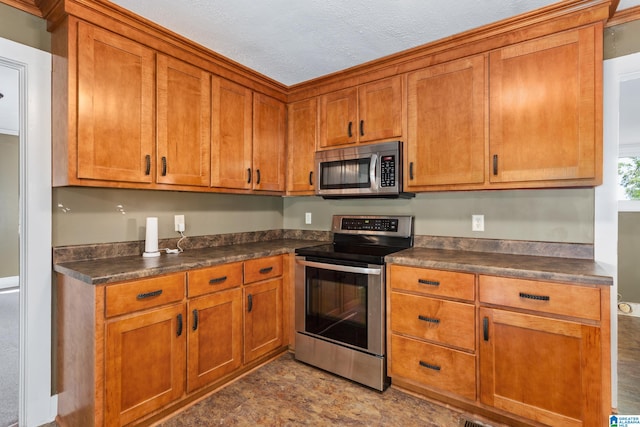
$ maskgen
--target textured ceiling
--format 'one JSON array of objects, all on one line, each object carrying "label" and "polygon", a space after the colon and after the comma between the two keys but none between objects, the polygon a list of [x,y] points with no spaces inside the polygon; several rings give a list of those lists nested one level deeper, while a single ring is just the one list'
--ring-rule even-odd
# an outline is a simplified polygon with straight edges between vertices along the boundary
[{"label": "textured ceiling", "polygon": [[[115,3],[285,85],[289,86],[468,30],[555,3],[556,0],[268,0],[111,0]],[[640,0],[621,0],[618,10],[640,4]]]}]

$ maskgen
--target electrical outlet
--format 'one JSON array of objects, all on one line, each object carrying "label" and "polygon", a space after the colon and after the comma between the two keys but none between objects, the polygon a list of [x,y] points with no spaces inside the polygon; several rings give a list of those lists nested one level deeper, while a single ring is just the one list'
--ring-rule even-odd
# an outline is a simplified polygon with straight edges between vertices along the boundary
[{"label": "electrical outlet", "polygon": [[305,215],[305,224],[312,224],[312,213],[310,212],[306,212]]},{"label": "electrical outlet", "polygon": [[184,215],[174,215],[174,219],[175,229],[176,232],[184,232],[185,230],[185,219]]},{"label": "electrical outlet", "polygon": [[483,232],[484,230],[484,215],[472,215],[472,231],[478,231]]}]

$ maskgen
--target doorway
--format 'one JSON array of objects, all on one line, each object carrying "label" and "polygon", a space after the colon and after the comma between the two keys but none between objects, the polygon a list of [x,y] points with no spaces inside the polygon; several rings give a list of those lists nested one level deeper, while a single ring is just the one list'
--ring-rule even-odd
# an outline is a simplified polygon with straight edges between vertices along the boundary
[{"label": "doorway", "polygon": [[[640,380],[640,352],[637,337],[640,332],[640,325],[618,312],[618,295],[623,288],[621,280],[629,272],[620,270],[623,268],[626,251],[620,244],[619,233],[621,226],[626,226],[620,222],[619,209],[624,203],[619,203],[618,166],[620,153],[624,156],[629,147],[620,144],[626,131],[621,131],[621,118],[625,116],[623,110],[629,108],[625,102],[629,89],[629,82],[640,78],[640,53],[609,59],[604,62],[603,96],[604,106],[604,147],[603,184],[595,189],[596,210],[595,219],[595,259],[606,267],[615,280],[611,292],[611,312],[612,406],[618,409],[620,414],[629,415],[640,413],[640,402],[638,384]],[[640,200],[630,202],[637,203],[640,213]],[[637,262],[631,268],[637,268]],[[633,102],[638,102],[636,97]]]},{"label": "doorway", "polygon": [[12,70],[18,77],[15,89],[17,93],[18,149],[18,225],[15,229],[19,234],[18,257],[19,261],[18,324],[18,420],[20,426],[38,426],[52,421],[56,415],[57,398],[52,394],[51,299],[52,278],[51,267],[51,54],[8,40],[0,38],[0,68]]}]

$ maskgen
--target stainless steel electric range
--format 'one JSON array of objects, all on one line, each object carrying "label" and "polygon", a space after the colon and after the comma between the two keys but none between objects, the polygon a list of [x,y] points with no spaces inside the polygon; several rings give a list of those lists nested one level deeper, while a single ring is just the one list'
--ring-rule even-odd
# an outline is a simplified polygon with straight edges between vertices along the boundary
[{"label": "stainless steel electric range", "polygon": [[332,222],[333,240],[331,244],[307,247],[296,250],[295,291],[295,355],[296,359],[381,391],[390,384],[386,371],[386,315],[385,256],[413,246],[413,217],[407,216],[335,215]]}]

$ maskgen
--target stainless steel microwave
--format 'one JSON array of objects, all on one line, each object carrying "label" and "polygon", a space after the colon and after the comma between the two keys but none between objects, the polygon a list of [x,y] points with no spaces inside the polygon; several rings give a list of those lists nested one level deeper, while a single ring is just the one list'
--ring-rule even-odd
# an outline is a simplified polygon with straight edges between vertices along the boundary
[{"label": "stainless steel microwave", "polygon": [[353,198],[368,197],[403,198],[414,197],[413,193],[403,193],[403,182],[402,141],[397,141],[381,143],[341,148],[316,152],[315,158],[316,168],[316,194],[325,198]]}]

